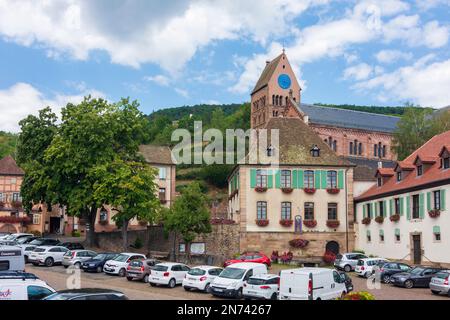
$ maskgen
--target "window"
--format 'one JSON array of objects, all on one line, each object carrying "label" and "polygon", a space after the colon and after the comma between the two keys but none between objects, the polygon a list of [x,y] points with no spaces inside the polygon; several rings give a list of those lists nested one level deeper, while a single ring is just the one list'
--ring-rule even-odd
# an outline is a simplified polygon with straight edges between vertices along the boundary
[{"label": "window", "polygon": [[356,156],[358,153],[358,149],[357,151],[358,147],[358,140],[355,140],[354,143],[354,148],[353,152]]},{"label": "window", "polygon": [[267,149],[267,156],[270,157],[274,155],[274,147],[270,145]]},{"label": "window", "polygon": [[395,235],[395,240],[396,242],[400,242],[401,240],[400,234],[399,233]]},{"label": "window", "polygon": [[362,155],[362,143],[359,143],[358,148],[358,155]]},{"label": "window", "polygon": [[384,144],[382,147],[382,157],[386,157],[386,147]]},{"label": "window", "polygon": [[28,286],[27,290],[28,296],[28,300],[41,300],[46,297],[53,293],[53,292],[46,288],[38,286]]},{"label": "window", "polygon": [[402,172],[400,171],[398,172],[397,173],[397,180],[399,183],[402,179]]},{"label": "window", "polygon": [[380,242],[384,242],[384,233],[380,233],[379,238],[380,236]]},{"label": "window", "polygon": [[371,242],[371,236],[369,232],[367,235],[367,242]]},{"label": "window", "polygon": [[291,209],[292,205],[291,202],[282,202],[281,209],[281,219],[284,220],[291,220]]},{"label": "window", "polygon": [[377,179],[377,186],[380,187],[382,186],[382,179],[383,178],[379,177]]},{"label": "window", "polygon": [[372,207],[370,203],[366,204],[367,213],[367,217],[371,219],[372,217]]},{"label": "window", "polygon": [[40,214],[33,214],[33,224],[35,225],[39,225],[40,223]]},{"label": "window", "polygon": [[265,201],[258,201],[257,204],[257,219],[260,220],[267,220],[267,202]]},{"label": "window", "polygon": [[353,142],[350,142],[349,145],[349,154],[352,155],[353,153]]},{"label": "window", "polygon": [[397,214],[400,214],[400,198],[395,198],[394,200],[395,212],[393,213]]},{"label": "window", "polygon": [[338,220],[337,207],[337,203],[328,203],[328,220]]},{"label": "window", "polygon": [[417,176],[422,176],[423,172],[423,167],[424,166],[420,165],[418,166],[417,167]]},{"label": "window", "polygon": [[20,201],[20,194],[18,193],[13,193],[12,197],[12,201]]},{"label": "window", "polygon": [[447,157],[443,159],[443,168],[446,169],[450,168],[450,157]]},{"label": "window", "polygon": [[420,218],[419,209],[420,205],[419,200],[419,195],[413,195],[412,200],[413,201],[412,206],[412,218],[414,219],[418,219]]},{"label": "window", "polygon": [[314,157],[319,157],[320,155],[320,150],[316,144],[310,151],[313,158]]},{"label": "window", "polygon": [[327,188],[332,189],[336,189],[337,187],[337,172],[335,171],[328,171],[327,174]]},{"label": "window", "polygon": [[165,180],[166,178],[166,168],[164,167],[160,167],[159,170],[159,179],[161,180]]},{"label": "window", "polygon": [[377,157],[378,153],[377,154],[378,148],[377,144],[374,144],[374,156]]},{"label": "window", "polygon": [[9,261],[0,261],[0,271],[8,271],[10,267],[10,265]]},{"label": "window", "polygon": [[260,169],[256,171],[256,185],[257,187],[261,187],[263,188],[267,187],[267,174],[265,170],[262,170]]},{"label": "window", "polygon": [[435,239],[435,241],[441,241],[441,236],[440,232],[438,233],[434,233]]},{"label": "window", "polygon": [[438,190],[433,192],[433,197],[434,209],[440,210],[441,206],[440,191]]},{"label": "window", "polygon": [[164,201],[166,200],[166,188],[159,188],[159,200]]},{"label": "window", "polygon": [[281,187],[284,188],[291,188],[291,171],[289,170],[282,170],[281,173]]},{"label": "window", "polygon": [[310,170],[306,170],[304,174],[304,187],[306,188],[313,189],[314,187],[314,171]]},{"label": "window", "polygon": [[384,203],[383,201],[379,201],[378,206],[379,204],[379,216],[383,217],[385,216],[385,212]]},{"label": "window", "polygon": [[304,219],[307,220],[314,220],[314,203],[312,202],[306,202],[304,205]]},{"label": "window", "polygon": [[337,150],[337,142],[335,139],[333,142],[332,150],[336,152]]},{"label": "window", "polygon": [[108,211],[106,209],[102,208],[100,212],[99,219],[99,221],[103,222],[108,221]]}]

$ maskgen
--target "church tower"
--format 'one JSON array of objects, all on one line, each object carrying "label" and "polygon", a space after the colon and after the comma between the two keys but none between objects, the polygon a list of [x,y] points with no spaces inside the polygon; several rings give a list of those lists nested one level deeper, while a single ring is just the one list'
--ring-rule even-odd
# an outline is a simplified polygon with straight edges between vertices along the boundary
[{"label": "church tower", "polygon": [[283,49],[283,53],[271,61],[267,61],[264,69],[256,85],[251,94],[251,127],[256,129],[265,127],[270,118],[275,117],[299,117],[303,118],[304,114],[298,109],[301,97],[301,88],[294,73],[286,55]]}]

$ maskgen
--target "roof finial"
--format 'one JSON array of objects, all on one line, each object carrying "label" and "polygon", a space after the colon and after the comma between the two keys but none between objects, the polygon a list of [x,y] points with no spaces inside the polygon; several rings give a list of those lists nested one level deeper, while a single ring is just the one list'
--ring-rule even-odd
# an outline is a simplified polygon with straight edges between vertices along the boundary
[{"label": "roof finial", "polygon": [[283,44],[283,48],[282,51],[284,55],[285,53],[285,44],[283,39],[283,43],[282,46]]}]

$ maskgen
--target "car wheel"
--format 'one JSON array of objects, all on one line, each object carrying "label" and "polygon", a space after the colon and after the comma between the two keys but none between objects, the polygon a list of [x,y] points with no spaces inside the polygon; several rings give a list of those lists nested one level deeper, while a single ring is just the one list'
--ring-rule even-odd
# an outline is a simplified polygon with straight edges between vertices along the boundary
[{"label": "car wheel", "polygon": [[365,278],[369,278],[371,275],[371,273],[370,272],[366,272],[364,275]]},{"label": "car wheel", "polygon": [[243,289],[241,288],[237,291],[236,295],[236,299],[242,299],[243,295]]},{"label": "car wheel", "polygon": [[273,293],[270,300],[277,300],[277,294],[275,293]]},{"label": "car wheel", "polygon": [[54,263],[54,262],[53,258],[50,257],[45,260],[45,265],[48,267],[52,267]]},{"label": "car wheel", "polygon": [[28,260],[28,256],[24,256],[25,263],[26,265],[29,261]]},{"label": "car wheel", "polygon": [[172,278],[173,279],[170,279],[168,286],[170,288],[174,288],[176,285],[176,280]]},{"label": "car wheel", "polygon": [[81,267],[81,263],[80,262],[76,262],[74,265],[74,267],[80,269]]},{"label": "car wheel", "polygon": [[121,270],[120,268],[118,275],[121,277],[125,277],[126,273],[126,271],[123,267]]},{"label": "car wheel", "polygon": [[413,288],[414,284],[412,280],[406,280],[404,284],[404,287],[408,289],[409,289]]},{"label": "car wheel", "polygon": [[133,277],[126,277],[128,281],[132,281],[133,279]]},{"label": "car wheel", "polygon": [[350,265],[346,265],[344,268],[344,271],[347,272],[351,272],[352,270],[351,266]]},{"label": "car wheel", "polygon": [[98,266],[96,269],[96,272],[99,273],[103,272],[103,267],[102,266]]},{"label": "car wheel", "polygon": [[384,275],[383,277],[383,281],[385,284],[389,284],[390,282],[390,276],[388,275]]},{"label": "car wheel", "polygon": [[431,290],[432,294],[437,295],[439,295],[440,292],[435,290]]},{"label": "car wheel", "polygon": [[183,287],[185,291],[190,291],[190,288],[186,287]]},{"label": "car wheel", "polygon": [[210,293],[210,284],[208,284],[210,283],[206,284],[204,291],[204,292],[209,293]]},{"label": "car wheel", "polygon": [[149,274],[145,275],[143,279],[144,283],[148,283],[149,281],[149,275],[147,275]]}]

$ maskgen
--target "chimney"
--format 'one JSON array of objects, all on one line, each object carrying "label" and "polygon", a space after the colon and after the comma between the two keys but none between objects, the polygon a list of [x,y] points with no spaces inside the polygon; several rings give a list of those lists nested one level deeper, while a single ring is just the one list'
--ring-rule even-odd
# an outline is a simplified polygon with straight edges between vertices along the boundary
[{"label": "chimney", "polygon": [[267,65],[272,61],[267,60],[266,61],[266,65]]},{"label": "chimney", "polygon": [[378,169],[381,168],[383,168],[383,163],[380,161],[378,161]]}]

